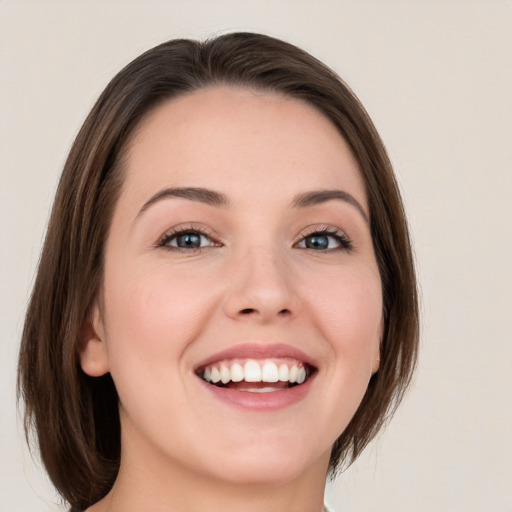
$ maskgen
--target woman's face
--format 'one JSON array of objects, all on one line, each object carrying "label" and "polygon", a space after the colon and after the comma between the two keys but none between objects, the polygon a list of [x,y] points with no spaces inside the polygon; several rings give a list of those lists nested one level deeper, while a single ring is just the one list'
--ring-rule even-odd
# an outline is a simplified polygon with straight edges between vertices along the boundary
[{"label": "woman's face", "polygon": [[222,87],[203,90],[169,101],[152,112],[139,127],[128,146],[124,185],[114,213],[105,252],[104,282],[93,315],[94,332],[90,335],[81,356],[82,368],[92,376],[110,371],[119,395],[123,442],[122,466],[136,460],[138,468],[160,466],[232,482],[285,481],[314,468],[326,474],[331,446],[353,416],[378,365],[378,349],[383,325],[381,283],[372,245],[364,185],[348,146],[329,120],[304,102],[272,94]]}]

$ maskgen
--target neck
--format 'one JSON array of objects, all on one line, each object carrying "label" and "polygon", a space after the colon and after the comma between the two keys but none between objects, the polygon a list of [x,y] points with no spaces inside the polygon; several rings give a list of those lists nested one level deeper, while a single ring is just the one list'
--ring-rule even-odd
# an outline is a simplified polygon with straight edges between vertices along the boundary
[{"label": "neck", "polygon": [[103,499],[87,511],[90,512],[139,512],[144,509],[154,512],[201,512],[205,510],[212,512],[276,512],[322,512],[328,459],[324,457],[301,473],[293,477],[279,481],[239,482],[227,479],[221,480],[181,466],[175,466],[166,461],[165,465],[159,464],[148,464],[140,458],[140,453],[123,457],[118,477],[111,492]]}]

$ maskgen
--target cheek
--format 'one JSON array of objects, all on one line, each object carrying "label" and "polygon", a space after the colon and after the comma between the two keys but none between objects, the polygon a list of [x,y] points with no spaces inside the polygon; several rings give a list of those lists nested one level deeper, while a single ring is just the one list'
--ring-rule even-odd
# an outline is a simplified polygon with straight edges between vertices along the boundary
[{"label": "cheek", "polygon": [[129,359],[136,359],[139,365],[147,363],[153,372],[160,366],[172,364],[204,327],[215,302],[213,297],[205,292],[205,280],[200,276],[188,275],[182,276],[177,272],[170,273],[168,268],[162,266],[145,271],[110,273],[110,280],[105,283],[105,309],[107,321],[106,327],[112,367],[124,363]]},{"label": "cheek", "polygon": [[325,372],[322,377],[327,383],[322,392],[325,398],[323,416],[333,442],[343,432],[356,412],[366,391],[371,377],[374,372],[380,341],[380,328],[382,320],[382,296],[380,278],[374,271],[363,269],[332,277],[324,282],[322,287],[317,287],[316,300],[310,301],[314,308],[315,323],[320,332],[320,337],[328,348],[325,353],[328,359],[324,361]]},{"label": "cheek", "polygon": [[354,268],[347,272],[338,272],[324,278],[310,293],[314,298],[311,302],[321,335],[329,344],[339,364],[344,365],[351,360],[356,369],[359,363],[366,363],[373,358],[380,342],[380,335],[382,319],[382,294],[380,277],[374,269],[363,266],[359,268]]},{"label": "cheek", "polygon": [[[186,370],[183,355],[189,345],[198,337],[205,326],[216,301],[212,294],[205,293],[205,283],[202,276],[182,275],[178,272],[171,273],[168,266],[163,265],[131,272],[111,270],[105,283],[105,309],[107,342],[109,353],[110,371],[118,392],[122,414],[127,415],[149,435],[152,424],[165,425],[174,424],[173,412],[184,410],[193,398],[188,388],[182,393],[170,393],[170,389],[181,389]],[[185,434],[173,431],[178,437]]]}]

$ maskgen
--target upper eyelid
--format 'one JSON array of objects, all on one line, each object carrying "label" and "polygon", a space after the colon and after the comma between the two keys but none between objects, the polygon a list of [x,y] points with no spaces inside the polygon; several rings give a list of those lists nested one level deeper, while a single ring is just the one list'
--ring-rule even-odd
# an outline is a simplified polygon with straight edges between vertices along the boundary
[{"label": "upper eyelid", "polygon": [[342,229],[335,226],[329,225],[315,225],[305,228],[297,235],[295,243],[310,235],[318,233],[322,234],[333,235],[337,235],[335,234],[346,236],[344,237],[350,238],[346,231]]}]

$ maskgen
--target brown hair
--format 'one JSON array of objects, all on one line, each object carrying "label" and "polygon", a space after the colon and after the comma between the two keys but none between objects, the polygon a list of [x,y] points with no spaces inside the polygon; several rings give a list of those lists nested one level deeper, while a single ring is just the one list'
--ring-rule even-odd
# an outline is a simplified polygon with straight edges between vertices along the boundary
[{"label": "brown hair", "polygon": [[314,106],[335,124],[353,151],[365,183],[370,213],[372,238],[382,281],[385,326],[379,371],[372,377],[362,402],[351,422],[334,444],[330,464],[331,473],[353,461],[393,413],[410,381],[416,361],[418,341],[418,308],[415,274],[407,226],[400,196],[386,151],[368,115],[356,97],[336,74],[312,56],[292,45],[267,36],[249,33],[232,33],[207,41],[171,40],[142,54],[117,74],[102,94],[84,123],[72,147],[59,183],[31,299],[27,311],[20,352],[18,386],[25,403],[25,428],[36,430],[42,459],[55,486],[71,505],[83,509],[101,499],[113,485],[120,464],[120,429],[116,391],[110,375],[94,379],[84,374],[79,366],[78,341],[90,306],[98,291],[102,277],[103,251],[113,211],[122,186],[122,156],[128,137],[144,116],[163,101],[201,88],[223,84],[275,92],[302,100]]}]

